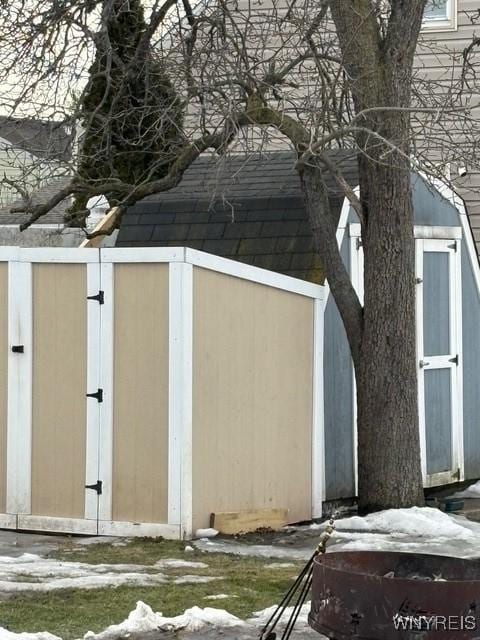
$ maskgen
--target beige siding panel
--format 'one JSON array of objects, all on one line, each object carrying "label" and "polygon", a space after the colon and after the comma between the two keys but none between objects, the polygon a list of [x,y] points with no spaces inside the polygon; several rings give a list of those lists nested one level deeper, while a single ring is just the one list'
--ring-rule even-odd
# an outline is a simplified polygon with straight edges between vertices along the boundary
[{"label": "beige siding panel", "polygon": [[301,296],[196,267],[194,273],[193,398],[193,499],[194,529],[208,525],[211,512],[269,508],[289,508],[289,522],[311,517],[311,465],[313,301]]},{"label": "beige siding panel", "polygon": [[118,521],[166,523],[168,512],[168,283],[168,264],[119,264],[115,266],[114,387],[113,496],[113,519]]},{"label": "beige siding panel", "polygon": [[5,262],[0,265],[0,512],[5,514],[6,508],[6,458],[7,436],[7,377],[8,355],[8,266]]},{"label": "beige siding panel", "polygon": [[32,515],[80,518],[84,516],[86,420],[86,401],[87,307],[86,266],[77,264],[34,264],[33,269],[33,415],[32,438]]}]

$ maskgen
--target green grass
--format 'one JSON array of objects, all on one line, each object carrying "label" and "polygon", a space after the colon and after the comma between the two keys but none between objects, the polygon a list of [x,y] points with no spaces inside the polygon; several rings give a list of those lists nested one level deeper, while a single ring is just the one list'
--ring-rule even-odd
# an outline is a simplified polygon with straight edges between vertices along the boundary
[{"label": "green grass", "polygon": [[[301,567],[301,563],[296,563],[295,567],[279,568],[264,568],[270,561],[264,558],[247,558],[224,554],[203,553],[197,550],[188,554],[184,551],[185,543],[148,539],[134,539],[125,546],[116,546],[106,543],[83,546],[71,544],[49,556],[58,559],[96,564],[133,564],[152,565],[160,559],[179,558],[190,561],[199,561],[208,564],[207,569],[170,569],[161,571],[172,576],[185,574],[215,576],[222,578],[209,583],[180,585],[167,584],[151,587],[135,587],[123,586],[114,588],[89,590],[71,589],[48,593],[19,594],[0,601],[0,625],[14,631],[49,631],[67,640],[80,637],[88,630],[97,632],[112,624],[121,622],[135,606],[138,600],[142,600],[156,610],[168,616],[177,615],[193,605],[224,608],[241,618],[249,617],[253,611],[267,607],[279,601]],[[238,597],[219,600],[204,600],[206,596],[220,593]]]}]

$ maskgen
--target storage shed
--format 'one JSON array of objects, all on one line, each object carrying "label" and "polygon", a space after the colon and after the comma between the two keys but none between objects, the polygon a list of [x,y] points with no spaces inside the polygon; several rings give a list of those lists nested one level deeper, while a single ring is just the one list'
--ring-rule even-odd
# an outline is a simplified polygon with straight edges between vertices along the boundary
[{"label": "storage shed", "polygon": [[[430,182],[424,175],[412,174],[415,221],[417,285],[417,328],[420,425],[424,486],[436,486],[480,477],[480,275],[478,260],[466,212],[462,200],[443,184]],[[129,210],[123,220],[117,246],[163,246],[181,244],[315,282],[322,282],[321,266],[316,257],[292,156],[288,153],[272,153],[259,156],[233,157],[224,162],[220,170],[217,164],[201,157],[188,171],[182,184],[171,192],[150,197]],[[324,353],[325,486],[323,498],[329,501],[356,495],[356,446],[355,385],[352,365],[344,329],[332,297],[328,295],[325,312]],[[355,213],[331,180],[329,184],[331,208],[338,214],[338,240],[345,263],[361,299],[363,260],[359,225]],[[356,159],[346,151],[331,155],[352,187],[357,185]]]},{"label": "storage shed", "polygon": [[171,538],[190,538],[197,528],[209,527],[211,513],[257,510],[259,525],[265,511],[286,510],[289,522],[320,516],[323,474],[322,352],[324,287],[186,248],[46,249],[0,248],[0,528],[112,535],[159,535]]}]

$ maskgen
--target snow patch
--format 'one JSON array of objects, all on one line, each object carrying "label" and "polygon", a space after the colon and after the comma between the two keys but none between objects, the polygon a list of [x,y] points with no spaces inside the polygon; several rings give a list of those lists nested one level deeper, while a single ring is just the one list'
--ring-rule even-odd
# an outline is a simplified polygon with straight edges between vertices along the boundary
[{"label": "snow patch", "polygon": [[480,498],[480,480],[466,488],[467,489],[455,493],[450,497],[463,499],[468,498]]},{"label": "snow patch", "polygon": [[160,569],[207,569],[208,564],[200,562],[189,562],[179,559],[170,559],[160,560],[153,566],[130,564],[91,564],[56,560],[25,553],[17,557],[0,556],[0,592],[7,593],[32,592],[49,592],[67,588],[78,589],[93,589],[122,586],[126,584],[138,586],[153,586],[169,582],[177,584],[188,584],[205,583],[219,579],[215,577],[196,575],[168,576]]},{"label": "snow patch", "polygon": [[204,596],[203,599],[206,600],[217,600],[224,599],[236,598],[240,597],[237,595],[219,594],[214,594],[216,595],[212,595]]},{"label": "snow patch", "polygon": [[59,637],[54,635],[47,632],[29,633],[25,632],[19,633],[11,632],[6,629],[0,627],[0,640],[61,640]]},{"label": "snow patch", "polygon": [[268,569],[277,569],[290,568],[294,568],[296,564],[288,562],[281,563],[283,562],[272,562],[274,563],[265,564],[264,567]]},{"label": "snow patch", "polygon": [[195,547],[202,551],[214,553],[223,553],[241,556],[271,558],[286,559],[296,559],[301,560],[308,559],[312,554],[315,544],[313,543],[309,546],[305,548],[282,547],[271,545],[253,545],[225,540],[219,541],[203,540],[199,540],[194,542]]},{"label": "snow patch", "polygon": [[421,538],[455,538],[468,539],[473,537],[473,532],[452,519],[449,515],[437,509],[426,507],[413,507],[409,509],[392,509],[370,514],[364,517],[355,516],[337,521],[334,527],[339,531],[375,532],[394,535],[399,534],[405,534]]},{"label": "snow patch", "polygon": [[[254,612],[252,618],[248,620],[248,623],[258,626],[262,626],[266,624],[277,609],[277,605],[272,606],[260,611]],[[303,627],[308,627],[308,616],[310,612],[310,601],[302,605],[301,609],[294,628],[297,631]],[[279,625],[285,625],[292,614],[295,607],[291,606],[286,608],[279,621]]]},{"label": "snow patch", "polygon": [[160,569],[178,569],[183,568],[200,569],[204,569],[208,568],[208,564],[201,562],[190,561],[186,561],[181,559],[165,559],[159,561],[155,563],[154,567]]},{"label": "snow patch", "polygon": [[186,610],[183,614],[171,618],[165,617],[160,612],[155,612],[145,603],[139,601],[134,611],[131,612],[126,620],[119,624],[110,626],[103,631],[97,634],[89,632],[84,636],[85,640],[115,640],[126,635],[147,633],[154,631],[172,631],[183,630],[195,632],[209,626],[214,627],[235,627],[244,625],[243,621],[224,610],[207,607],[203,609],[196,606]]},{"label": "snow patch", "polygon": [[211,582],[216,580],[220,580],[224,578],[220,576],[208,576],[188,575],[184,575],[173,579],[172,582],[175,584],[202,584]]},{"label": "snow patch", "polygon": [[211,538],[217,536],[219,532],[216,529],[212,528],[206,528],[204,529],[197,529],[195,533],[195,538]]}]

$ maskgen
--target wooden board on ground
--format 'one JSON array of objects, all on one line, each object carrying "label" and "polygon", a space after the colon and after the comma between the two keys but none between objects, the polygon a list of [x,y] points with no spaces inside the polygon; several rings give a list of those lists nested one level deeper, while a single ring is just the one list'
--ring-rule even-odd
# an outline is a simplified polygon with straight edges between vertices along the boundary
[{"label": "wooden board on ground", "polygon": [[287,524],[288,509],[276,508],[274,509],[262,509],[233,512],[220,512],[211,514],[211,526],[221,533],[231,535],[235,534],[252,532],[257,530],[266,528],[274,530],[280,529]]}]

